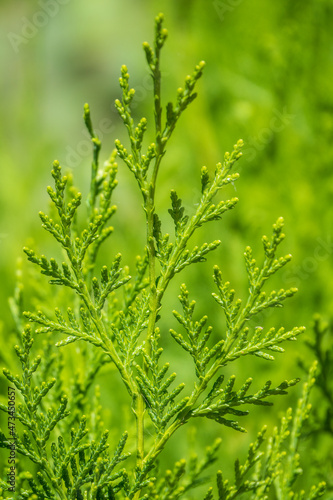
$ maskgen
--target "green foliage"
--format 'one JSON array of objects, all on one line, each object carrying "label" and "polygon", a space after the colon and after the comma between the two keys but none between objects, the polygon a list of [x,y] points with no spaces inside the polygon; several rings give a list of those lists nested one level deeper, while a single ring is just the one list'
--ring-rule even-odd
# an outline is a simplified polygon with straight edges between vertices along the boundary
[{"label": "green foliage", "polygon": [[[327,491],[332,494],[333,488],[332,447],[330,446],[333,433],[333,414],[332,410],[333,396],[332,373],[332,323],[325,322],[319,315],[315,315],[313,325],[313,335],[306,338],[305,343],[317,360],[318,363],[315,382],[316,396],[316,402],[311,412],[309,420],[306,427],[306,434],[312,439],[313,447],[313,451],[310,458],[315,465],[316,476],[319,480],[327,482]],[[309,371],[308,362],[300,358],[299,363],[304,372]],[[328,446],[321,453],[318,449],[318,444],[322,441]]]},{"label": "green foliage", "polygon": [[[22,397],[22,403],[18,404],[15,414],[16,421],[22,424],[23,432],[15,437],[15,446],[18,453],[38,466],[35,479],[30,473],[21,474],[22,483],[25,479],[29,486],[25,486],[12,498],[28,498],[26,494],[37,495],[38,499],[68,498],[72,499],[83,498],[82,488],[88,483],[90,488],[90,498],[112,498],[112,494],[122,488],[123,477],[126,472],[122,469],[114,472],[115,467],[128,457],[129,453],[122,454],[127,438],[127,432],[122,436],[113,456],[107,453],[108,446],[107,442],[108,432],[96,433],[97,444],[94,440],[87,440],[87,418],[80,414],[79,423],[71,429],[61,421],[66,421],[71,413],[68,409],[68,398],[63,394],[59,397],[50,398],[50,393],[55,391],[56,379],[52,378],[37,385],[37,371],[42,368],[44,380],[54,363],[55,358],[43,371],[41,355],[31,361],[30,352],[34,341],[31,335],[31,327],[28,325],[22,335],[22,347],[14,346],[22,367],[22,376],[15,376],[8,370],[4,370],[4,375]],[[1,430],[1,446],[10,449],[11,444]],[[56,427],[62,431],[49,447],[50,437]],[[5,406],[1,405],[2,411],[8,411]],[[2,487],[6,489],[4,481]]]},{"label": "green foliage", "polygon": [[[175,237],[163,232],[156,193],[158,175],[168,142],[183,112],[196,97],[195,89],[205,64],[200,62],[185,80],[184,88],[178,89],[175,102],[162,107],[160,54],[167,37],[161,13],[155,20],[155,37],[153,47],[146,42],[143,46],[153,82],[154,112],[154,142],[145,145],[148,122],[144,116],[135,124],[131,107],[135,91],[130,88],[127,68],[122,65],[120,81],[123,96],[114,103],[128,134],[129,150],[117,139],[115,150],[103,167],[98,167],[101,143],[94,131],[88,104],[84,108],[84,120],[92,142],[93,156],[85,226],[77,215],[82,196],[72,185],[70,175],[64,175],[58,161],[53,164],[54,187],[46,188],[56,213],[56,220],[40,211],[42,227],[54,237],[64,256],[64,263],[40,254],[29,248],[24,249],[29,261],[36,265],[51,284],[69,288],[66,310],[57,306],[53,315],[41,310],[25,311],[23,316],[29,323],[20,335],[21,346],[14,347],[21,366],[21,375],[15,375],[6,368],[3,374],[21,397],[16,412],[19,431],[15,436],[16,452],[21,455],[14,499],[36,498],[167,500],[191,498],[191,490],[210,481],[205,470],[218,459],[219,439],[207,450],[202,462],[196,456],[176,462],[172,470],[162,471],[157,461],[172,436],[188,422],[204,417],[237,431],[246,432],[235,418],[248,416],[248,405],[270,406],[273,396],[285,395],[298,379],[275,384],[254,380],[258,387],[250,392],[253,380],[247,374],[237,388],[235,375],[226,377],[226,367],[246,356],[254,355],[265,360],[275,360],[271,352],[283,353],[282,342],[294,340],[305,328],[296,326],[290,330],[247,326],[250,320],[269,308],[279,307],[298,290],[294,288],[266,293],[263,289],[268,279],[290,261],[290,255],[277,257],[278,248],[284,237],[282,217],[274,224],[272,238],[263,237],[264,257],[262,265],[258,267],[250,247],[245,248],[245,262],[249,285],[247,300],[236,299],[229,282],[224,283],[219,267],[215,265],[213,279],[218,291],[212,295],[226,318],[226,331],[222,332],[219,321],[209,327],[207,314],[197,320],[194,315],[195,301],[190,301],[186,285],[182,284],[179,298],[183,313],[173,311],[183,333],[170,329],[170,336],[192,358],[194,375],[190,383],[176,382],[176,373],[169,374],[170,363],[162,361],[161,337],[168,334],[156,325],[164,311],[164,296],[172,279],[185,268],[204,261],[207,255],[221,245],[219,239],[189,248],[193,235],[208,222],[218,221],[237,204],[237,198],[218,200],[220,192],[239,178],[232,170],[241,156],[242,140],[238,141],[210,177],[207,167],[201,168],[201,195],[191,215],[187,215],[176,190],[171,190],[171,207],[168,211],[174,223]],[[278,498],[305,499],[305,493],[291,490],[301,471],[298,450],[303,424],[309,417],[308,393],[315,382],[313,366],[295,415],[289,410],[268,442],[267,453],[259,452],[266,430],[260,432],[243,465],[235,461],[235,483],[231,487],[221,472],[217,473],[217,493],[211,486],[204,499],[232,499],[245,493],[261,499],[274,489]],[[100,266],[97,253],[114,229],[107,224],[117,209],[110,202],[117,182],[116,154],[134,175],[141,193],[146,221],[146,244],[131,276],[127,266],[120,267],[122,257],[119,253],[105,265]],[[101,420],[98,388],[94,400],[89,400],[91,387],[96,385],[96,375],[105,367],[111,384],[125,384],[127,407],[131,409],[131,421],[128,430],[111,439]],[[69,353],[81,359],[85,367],[83,376],[68,385],[68,373],[60,354],[52,355],[52,343],[59,347],[68,346]],[[21,296],[19,291],[11,302],[18,330],[22,332]],[[34,357],[32,350],[35,335],[45,335],[44,354]],[[312,489],[307,498],[319,498],[325,491],[322,483]],[[10,449],[10,441],[1,430],[1,446]],[[27,463],[33,466],[34,475],[25,469]],[[2,495],[6,489],[5,479],[1,484]],[[0,409],[8,413],[8,407],[1,403]],[[109,376],[112,368],[119,378]],[[281,451],[288,441],[288,453]]]},{"label": "green foliage", "polygon": [[[302,396],[299,400],[297,409],[294,416],[291,407],[287,410],[286,414],[282,417],[280,427],[275,428],[272,436],[268,440],[266,452],[260,450],[265,440],[266,426],[259,432],[256,441],[250,445],[245,463],[241,465],[239,461],[235,461],[235,477],[234,484],[230,484],[228,480],[224,480],[221,470],[217,474],[217,480],[218,500],[231,500],[240,496],[244,493],[248,494],[246,498],[253,500],[265,500],[269,499],[268,493],[274,491],[278,499],[318,499],[325,493],[325,482],[312,487],[310,492],[306,493],[302,490],[298,492],[293,491],[293,486],[298,476],[304,473],[300,467],[298,450],[301,432],[304,422],[308,419],[311,406],[309,402],[310,391],[315,381],[314,375],[316,368],[316,362],[311,367],[307,381],[304,385]],[[210,489],[207,494],[206,498],[215,498]]]},{"label": "green foliage", "polygon": [[[314,323],[313,328],[314,334],[313,338],[308,338],[305,342],[308,347],[313,353],[318,362],[318,371],[315,382],[320,392],[323,403],[320,408],[320,414],[318,414],[319,408],[315,410],[313,416],[317,423],[315,427],[322,432],[327,432],[332,435],[333,433],[333,388],[332,381],[333,361],[332,338],[332,325],[324,322],[317,314],[314,319]],[[304,362],[300,362],[302,367],[306,372],[308,368]]]}]

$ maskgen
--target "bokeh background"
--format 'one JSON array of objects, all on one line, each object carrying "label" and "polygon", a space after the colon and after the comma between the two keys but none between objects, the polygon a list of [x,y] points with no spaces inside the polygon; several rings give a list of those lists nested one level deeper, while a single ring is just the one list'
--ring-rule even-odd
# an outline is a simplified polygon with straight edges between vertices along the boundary
[{"label": "bokeh background", "polygon": [[[7,342],[12,326],[8,300],[14,289],[16,263],[25,244],[34,245],[43,253],[52,252],[55,245],[40,228],[38,211],[47,209],[46,185],[50,183],[51,163],[56,157],[65,169],[71,169],[81,192],[87,193],[90,171],[90,143],[82,121],[83,103],[89,102],[95,127],[103,143],[101,158],[107,158],[116,138],[127,141],[113,103],[120,94],[118,86],[119,68],[124,63],[128,66],[132,85],[136,90],[134,113],[137,119],[145,115],[152,122],[151,82],[142,51],[142,41],[152,41],[154,15],[164,12],[169,35],[162,62],[164,102],[174,98],[177,89],[197,62],[203,59],[208,64],[198,86],[199,96],[182,118],[171,142],[158,185],[158,200],[162,221],[168,227],[169,190],[176,187],[189,214],[199,197],[199,171],[203,164],[213,171],[215,165],[240,137],[245,141],[244,156],[236,166],[242,177],[226,194],[239,197],[239,204],[222,222],[212,225],[202,238],[222,240],[221,248],[205,263],[184,274],[166,296],[166,305],[174,309],[179,284],[185,280],[198,304],[199,313],[208,309],[223,329],[222,315],[209,297],[213,287],[211,276],[213,263],[219,264],[226,279],[231,281],[241,297],[245,296],[247,288],[242,256],[245,246],[250,244],[261,260],[261,235],[270,233],[272,225],[279,216],[284,216],[286,237],[281,252],[293,254],[293,261],[272,280],[277,288],[298,287],[300,292],[282,308],[261,319],[265,326],[305,326],[310,337],[313,313],[319,313],[329,320],[331,316],[333,283],[332,257],[333,137],[333,5],[331,0],[282,0],[275,2],[260,0],[135,0],[97,0],[93,2],[73,0],[2,0],[0,6],[1,119],[0,124],[0,299],[3,351],[12,349]],[[119,165],[119,186],[115,195],[118,212],[114,220],[115,236],[103,256],[105,261],[120,250],[131,267],[136,253],[142,253],[145,232],[136,230],[144,221],[137,186],[124,165]],[[229,466],[264,421],[275,425],[280,412],[300,394],[296,388],[293,395],[278,402],[273,410],[253,411],[257,418],[248,421],[249,437],[238,436],[210,423],[196,440],[199,447],[221,434],[225,441]],[[289,347],[287,354],[272,364],[258,362],[235,368],[244,379],[253,374],[253,370],[276,381],[303,375],[297,363],[297,356],[308,356],[303,340]],[[173,348],[176,365],[182,370],[181,354]],[[171,458],[179,458],[178,449],[169,449]],[[171,314],[163,319],[167,330]],[[48,286],[45,279],[40,286]]]}]

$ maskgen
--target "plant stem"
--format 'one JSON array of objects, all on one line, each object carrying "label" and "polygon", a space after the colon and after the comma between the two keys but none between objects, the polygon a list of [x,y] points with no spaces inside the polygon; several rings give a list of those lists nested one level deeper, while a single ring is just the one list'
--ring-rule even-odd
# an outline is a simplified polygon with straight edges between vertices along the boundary
[{"label": "plant stem", "polygon": [[[160,301],[157,296],[156,277],[156,262],[154,238],[155,191],[158,172],[163,155],[163,145],[161,139],[161,85],[160,87],[161,75],[159,65],[159,48],[155,47],[156,52],[155,67],[153,76],[154,86],[155,129],[156,137],[156,156],[151,180],[149,186],[148,193],[145,200],[145,206],[147,229],[147,246],[148,250],[149,282],[150,295],[149,306],[150,311],[148,322],[146,344],[146,351],[149,356],[151,349],[151,338],[154,332],[158,311],[160,307]],[[144,456],[144,411],[145,405],[142,394],[138,394],[136,405],[137,433],[137,465],[141,470]],[[139,498],[140,492],[139,490],[133,498]],[[147,374],[148,368],[144,362],[144,369]]]},{"label": "plant stem", "polygon": [[112,341],[108,336],[106,331],[105,326],[102,320],[99,316],[93,304],[86,285],[79,271],[77,271],[76,275],[80,289],[80,297],[84,302],[99,335],[105,347],[105,351],[109,356],[114,363],[117,368],[126,387],[131,397],[136,393],[135,385],[134,385],[128,372],[118,355]]},{"label": "plant stem", "polygon": [[135,404],[136,426],[137,434],[136,438],[137,444],[137,466],[141,469],[144,456],[144,419],[145,407],[143,398],[141,394],[137,394],[135,398],[136,406]]}]

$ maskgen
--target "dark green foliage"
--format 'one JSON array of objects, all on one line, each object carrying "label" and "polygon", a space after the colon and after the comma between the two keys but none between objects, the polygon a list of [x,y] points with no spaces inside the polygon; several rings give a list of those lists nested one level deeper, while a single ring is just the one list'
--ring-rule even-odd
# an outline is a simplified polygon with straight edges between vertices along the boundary
[{"label": "dark green foliage", "polygon": [[[319,316],[315,316],[313,328],[314,334],[314,338],[308,338],[305,342],[308,347],[313,353],[318,362],[317,374],[315,383],[319,390],[322,398],[322,403],[320,406],[320,414],[317,413],[319,409],[315,409],[313,416],[317,422],[315,425],[320,432],[326,432],[333,435],[333,386],[332,382],[333,368],[332,332],[332,325],[324,322]],[[308,366],[301,362],[302,368],[307,372]]]}]

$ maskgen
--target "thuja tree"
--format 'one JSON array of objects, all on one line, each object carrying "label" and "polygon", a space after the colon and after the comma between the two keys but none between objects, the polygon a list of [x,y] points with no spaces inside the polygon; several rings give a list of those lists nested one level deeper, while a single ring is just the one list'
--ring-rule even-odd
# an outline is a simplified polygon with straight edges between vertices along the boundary
[{"label": "thuja tree", "polygon": [[[190,499],[232,499],[243,495],[247,498],[262,499],[274,493],[277,498],[315,499],[323,495],[325,486],[323,482],[306,493],[297,489],[296,479],[301,473],[298,445],[302,427],[309,414],[309,393],[314,381],[316,366],[312,366],[296,411],[289,410],[264,445],[266,426],[256,436],[243,465],[236,459],[234,480],[227,481],[219,470],[214,481],[205,470],[218,459],[219,439],[208,448],[202,458],[181,459],[169,470],[162,470],[158,460],[166,445],[188,422],[199,419],[211,419],[230,432],[245,431],[238,419],[249,414],[249,405],[271,405],[272,397],[285,394],[298,380],[283,381],[274,387],[269,380],[252,391],[252,380],[247,373],[237,382],[235,376],[225,377],[225,367],[240,358],[254,355],[265,360],[274,360],[273,354],[284,352],[281,344],[294,340],[304,329],[298,326],[290,330],[249,326],[249,320],[268,308],[279,306],[295,293],[296,289],[265,292],[266,281],[290,261],[291,256],[278,256],[279,246],[284,237],[282,217],[275,222],[271,237],[263,236],[263,262],[258,265],[249,246],[244,254],[249,286],[246,300],[239,299],[217,265],[213,268],[214,298],[225,317],[225,330],[214,333],[207,316],[198,317],[188,287],[182,283],[179,294],[179,308],[173,312],[178,326],[168,332],[158,326],[164,313],[163,300],[171,280],[185,268],[201,262],[221,244],[219,240],[192,246],[192,236],[209,222],[217,221],[237,204],[237,199],[219,200],[219,191],[239,178],[233,167],[241,156],[242,140],[238,141],[211,175],[205,166],[200,171],[201,195],[191,214],[187,215],[175,190],[171,190],[171,205],[168,211],[174,225],[173,236],[163,232],[156,196],[158,174],[163,165],[168,143],[183,112],[196,97],[195,87],[205,67],[201,61],[178,91],[175,102],[162,106],[160,54],[167,37],[160,14],[155,20],[155,38],[152,46],[145,42],[143,47],[153,82],[154,142],[144,147],[147,122],[145,117],[134,123],[130,107],[135,92],[129,85],[129,75],[126,66],[121,67],[120,85],[123,97],[114,103],[128,133],[128,145],[115,140],[115,150],[103,167],[99,163],[101,143],[94,131],[88,104],[84,108],[84,120],[91,137],[93,152],[90,189],[87,201],[87,221],[84,229],[77,216],[82,196],[73,185],[70,174],[64,175],[58,161],[54,161],[52,173],[54,186],[47,188],[53,207],[51,216],[39,212],[43,228],[51,234],[63,251],[64,262],[37,254],[31,248],[24,248],[27,257],[56,288],[69,290],[67,307],[22,312],[23,285],[18,285],[11,305],[19,338],[15,350],[21,366],[20,375],[4,369],[9,386],[18,396],[15,417],[15,427],[1,432],[1,447],[15,450],[17,468],[14,488],[6,468],[1,483],[2,498],[25,499]],[[116,210],[112,202],[112,194],[117,185],[117,156],[133,174],[141,194],[145,221],[146,244],[131,274],[119,253],[100,268],[97,258],[101,245],[106,245],[113,230],[109,223]],[[95,379],[101,367],[110,364],[119,374],[110,374],[110,384],[123,384],[134,425],[109,437],[101,418],[101,403]],[[167,334],[193,363],[193,382],[185,384],[176,379],[159,340]],[[53,347],[59,333],[63,336],[55,345],[84,360],[85,369],[79,380],[70,374],[61,349],[55,354]],[[43,334],[45,340],[38,353],[33,345],[35,337]],[[208,485],[193,492],[194,488],[210,481]],[[1,409],[8,414],[8,406],[1,403]]]}]

